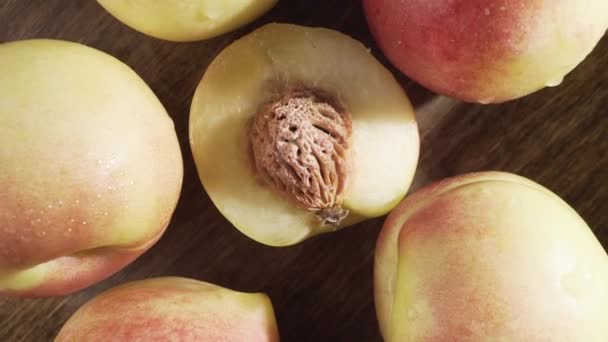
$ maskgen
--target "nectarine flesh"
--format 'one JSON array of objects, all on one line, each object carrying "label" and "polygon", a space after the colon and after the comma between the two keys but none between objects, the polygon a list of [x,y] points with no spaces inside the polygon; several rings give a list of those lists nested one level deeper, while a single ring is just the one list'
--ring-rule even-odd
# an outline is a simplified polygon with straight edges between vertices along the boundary
[{"label": "nectarine flesh", "polygon": [[246,235],[264,244],[275,246],[291,245],[313,236],[345,227],[365,219],[384,215],[401,200],[409,188],[418,161],[419,137],[412,105],[400,85],[362,44],[336,31],[285,24],[269,24],[231,44],[209,66],[195,93],[190,115],[190,141],[200,178],[212,201],[230,222]]}]

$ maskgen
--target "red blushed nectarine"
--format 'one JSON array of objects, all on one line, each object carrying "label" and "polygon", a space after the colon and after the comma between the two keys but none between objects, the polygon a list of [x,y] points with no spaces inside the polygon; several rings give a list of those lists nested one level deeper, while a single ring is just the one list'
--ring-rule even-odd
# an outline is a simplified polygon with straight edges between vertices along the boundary
[{"label": "red blushed nectarine", "polygon": [[375,263],[375,299],[381,331],[387,341],[578,341],[601,342],[608,341],[608,328],[605,321],[608,316],[608,256],[589,228],[576,212],[557,196],[534,182],[512,174],[489,172],[466,175],[445,180],[423,189],[406,199],[387,219],[377,243]]},{"label": "red blushed nectarine", "polygon": [[122,268],[144,252],[158,240],[169,223],[179,196],[182,179],[182,165],[181,154],[173,123],[160,102],[140,77],[123,63],[104,53],[75,43],[50,40],[30,40],[0,44],[0,293],[11,295],[49,296],[66,294],[81,289],[105,278]]},{"label": "red blushed nectarine", "polygon": [[79,309],[62,328],[55,341],[60,342],[85,341],[89,342],[124,341],[186,341],[198,342],[211,341],[234,342],[278,342],[279,338],[277,326],[272,305],[267,295],[237,292],[207,283],[183,278],[158,278],[129,283],[110,290],[99,295]]},{"label": "red blushed nectarine", "polygon": [[604,0],[571,0],[551,1],[529,0],[364,0],[365,9],[371,30],[381,48],[393,63],[407,75],[432,90],[467,101],[486,103],[501,102],[521,97],[547,86],[555,86],[589,54],[608,28],[608,2]]}]

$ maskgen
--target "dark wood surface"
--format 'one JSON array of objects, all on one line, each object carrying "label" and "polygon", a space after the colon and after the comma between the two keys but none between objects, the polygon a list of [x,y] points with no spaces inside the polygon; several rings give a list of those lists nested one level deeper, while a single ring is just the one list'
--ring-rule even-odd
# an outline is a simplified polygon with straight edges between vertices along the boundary
[{"label": "dark wood surface", "polygon": [[[103,290],[127,281],[165,275],[192,277],[243,291],[262,291],[269,294],[274,304],[283,341],[380,341],[373,304],[372,265],[375,240],[384,219],[372,220],[336,233],[322,236],[293,247],[277,249],[258,244],[238,232],[216,210],[205,193],[196,174],[187,137],[189,105],[195,88],[206,67],[218,52],[236,38],[267,22],[278,21],[333,28],[358,38],[370,47],[382,62],[388,65],[377,49],[367,29],[359,1],[327,0],[282,0],[278,6],[260,20],[238,31],[204,42],[181,44],[161,41],[139,34],[116,21],[93,0],[1,0],[0,5],[0,42],[31,38],[55,38],[80,42],[112,54],[135,69],[154,90],[174,119],[184,156],[185,177],[182,195],[171,225],[160,242],[140,259],[118,274],[97,285],[68,297],[33,300],[0,298],[0,341],[50,341],[70,315],[82,304]],[[431,181],[471,171],[488,170],[510,171],[530,178],[553,190],[571,204],[591,226],[606,249],[608,242],[608,37],[605,37],[593,54],[566,79],[564,84],[503,105],[478,105],[464,104],[432,94],[395,72],[417,107],[422,137],[422,155],[412,191]]]}]

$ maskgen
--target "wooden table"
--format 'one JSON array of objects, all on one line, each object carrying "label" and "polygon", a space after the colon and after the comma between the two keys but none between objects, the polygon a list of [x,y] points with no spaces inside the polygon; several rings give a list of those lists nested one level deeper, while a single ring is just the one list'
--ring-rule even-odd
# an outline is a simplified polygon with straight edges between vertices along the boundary
[{"label": "wooden table", "polygon": [[[278,21],[333,28],[360,39],[387,65],[386,61],[378,51],[367,29],[359,1],[325,0],[284,0],[265,17],[246,28],[205,42],[181,44],[161,41],[139,34],[116,21],[93,0],[2,0],[0,4],[0,42],[29,38],[57,38],[83,43],[114,55],[135,69],[155,91],[174,119],[185,160],[185,178],[181,200],[168,231],[155,247],[120,273],[97,285],[68,297],[33,300],[0,298],[0,341],[50,341],[63,323],[78,307],[98,293],[123,282],[155,276],[170,275],[196,278],[243,291],[262,291],[269,294],[274,304],[283,341],[380,341],[373,304],[372,265],[375,240],[384,219],[372,220],[336,233],[322,236],[293,247],[279,249],[263,246],[247,238],[231,226],[217,211],[204,191],[196,174],[187,136],[189,107],[194,90],[206,67],[218,52],[236,38],[267,22]],[[608,64],[608,37],[604,38],[593,54],[558,87],[543,90],[526,98],[501,105],[470,105],[434,95],[395,72],[417,107],[422,137],[422,155],[413,190],[431,181],[466,172],[484,170],[504,170],[526,176],[550,188],[571,204],[591,226],[604,245],[608,247]]]}]

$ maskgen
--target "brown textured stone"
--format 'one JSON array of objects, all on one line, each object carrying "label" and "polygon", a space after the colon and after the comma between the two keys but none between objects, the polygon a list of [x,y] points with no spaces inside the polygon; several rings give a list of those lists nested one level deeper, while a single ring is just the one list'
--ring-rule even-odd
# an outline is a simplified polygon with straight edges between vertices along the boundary
[{"label": "brown textured stone", "polygon": [[253,119],[250,131],[251,144],[253,157],[257,171],[270,185],[300,207],[317,213],[317,217],[325,224],[337,224],[349,214],[340,207],[349,174],[349,142],[352,131],[352,125],[350,115],[342,104],[331,95],[323,91],[304,88],[298,88],[287,90],[262,106]]}]

